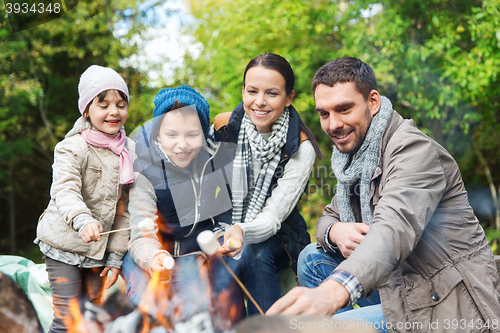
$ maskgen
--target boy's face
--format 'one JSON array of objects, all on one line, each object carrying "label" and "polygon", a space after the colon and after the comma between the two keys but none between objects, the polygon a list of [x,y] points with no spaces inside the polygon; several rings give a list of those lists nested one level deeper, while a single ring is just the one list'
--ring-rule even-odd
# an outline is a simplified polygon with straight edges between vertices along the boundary
[{"label": "boy's face", "polygon": [[187,167],[200,151],[204,139],[203,132],[200,121],[197,115],[180,111],[174,110],[166,113],[162,121],[157,139],[163,151],[168,157],[172,163],[179,167],[183,168]]}]

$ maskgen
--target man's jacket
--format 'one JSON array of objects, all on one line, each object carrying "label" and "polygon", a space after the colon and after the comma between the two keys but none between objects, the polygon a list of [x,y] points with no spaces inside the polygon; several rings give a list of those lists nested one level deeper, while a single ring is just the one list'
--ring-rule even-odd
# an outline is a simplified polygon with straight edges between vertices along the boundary
[{"label": "man's jacket", "polygon": [[[458,166],[452,156],[435,141],[419,131],[412,120],[404,120],[395,110],[380,141],[378,164],[371,180],[370,201],[374,218],[368,234],[348,259],[339,265],[337,269],[347,271],[356,277],[362,285],[366,296],[379,289],[384,316],[390,332],[500,332],[500,284],[492,253],[484,232],[470,206]],[[336,197],[334,197],[317,224],[318,245],[327,251],[324,236],[329,225],[340,221]],[[352,197],[351,202],[357,221],[361,221],[359,202],[359,197]]]}]

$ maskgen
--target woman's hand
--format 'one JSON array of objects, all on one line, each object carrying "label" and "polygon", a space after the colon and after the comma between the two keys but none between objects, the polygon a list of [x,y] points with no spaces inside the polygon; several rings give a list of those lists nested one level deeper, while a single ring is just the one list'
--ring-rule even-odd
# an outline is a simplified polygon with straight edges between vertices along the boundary
[{"label": "woman's hand", "polygon": [[97,222],[93,222],[88,224],[81,230],[80,235],[81,239],[86,243],[88,243],[91,241],[99,241],[101,238],[100,233],[103,232],[102,226]]},{"label": "woman's hand", "polygon": [[[120,269],[113,267],[105,267],[100,274],[100,276],[106,279],[105,287],[103,288],[108,289],[115,284],[118,279],[121,269]],[[112,271],[110,272],[112,273],[110,277],[108,277],[108,271]]]},{"label": "woman's hand", "polygon": [[169,283],[171,280],[173,272],[173,269],[167,269],[163,267],[163,263],[164,259],[169,255],[165,252],[161,252],[154,257],[150,265],[150,269],[152,273],[156,271],[159,275],[159,282],[162,283]]},{"label": "woman's hand", "polygon": [[225,231],[224,236],[224,244],[219,248],[218,252],[224,256],[230,257],[234,257],[236,255],[240,252],[242,248],[234,249],[234,250],[228,247],[227,243],[229,239],[233,238],[233,237],[237,239],[243,244],[243,231],[241,227],[237,225],[233,225]]}]

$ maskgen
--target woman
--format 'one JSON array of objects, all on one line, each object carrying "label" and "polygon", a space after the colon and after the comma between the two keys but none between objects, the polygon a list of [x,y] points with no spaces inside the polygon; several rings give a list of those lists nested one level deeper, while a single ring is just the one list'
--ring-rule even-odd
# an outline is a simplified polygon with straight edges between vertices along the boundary
[{"label": "woman", "polygon": [[[252,59],[245,69],[242,93],[243,100],[232,112],[218,115],[214,121],[214,136],[216,141],[234,142],[238,146],[234,164],[232,182],[232,225],[224,234],[225,241],[234,236],[244,243],[244,249],[241,254],[242,270],[246,286],[264,312],[281,296],[279,286],[277,272],[290,264],[295,273],[299,253],[311,241],[305,221],[297,209],[297,204],[307,184],[315,159],[315,154],[322,158],[316,140],[291,104],[294,96],[294,73],[288,61],[277,54],[267,53]],[[221,251],[225,256],[235,256],[239,251],[224,246]],[[253,304],[249,303],[249,316],[258,312]]]}]

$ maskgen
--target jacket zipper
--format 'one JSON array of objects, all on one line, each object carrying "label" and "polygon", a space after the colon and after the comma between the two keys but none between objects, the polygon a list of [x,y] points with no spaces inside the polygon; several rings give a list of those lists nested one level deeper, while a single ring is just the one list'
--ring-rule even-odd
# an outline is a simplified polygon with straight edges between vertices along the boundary
[{"label": "jacket zipper", "polygon": [[190,177],[193,187],[194,192],[196,197],[195,216],[195,221],[193,224],[193,226],[190,231],[185,237],[187,237],[191,235],[195,229],[196,226],[199,221],[200,216],[199,209],[201,206],[201,197],[203,181],[203,176],[205,173],[206,167],[217,153],[220,147],[220,143],[215,151],[211,156],[206,162],[202,169],[202,170],[200,174],[200,189],[199,194],[196,190],[196,187],[195,182],[192,176],[190,174]]}]

